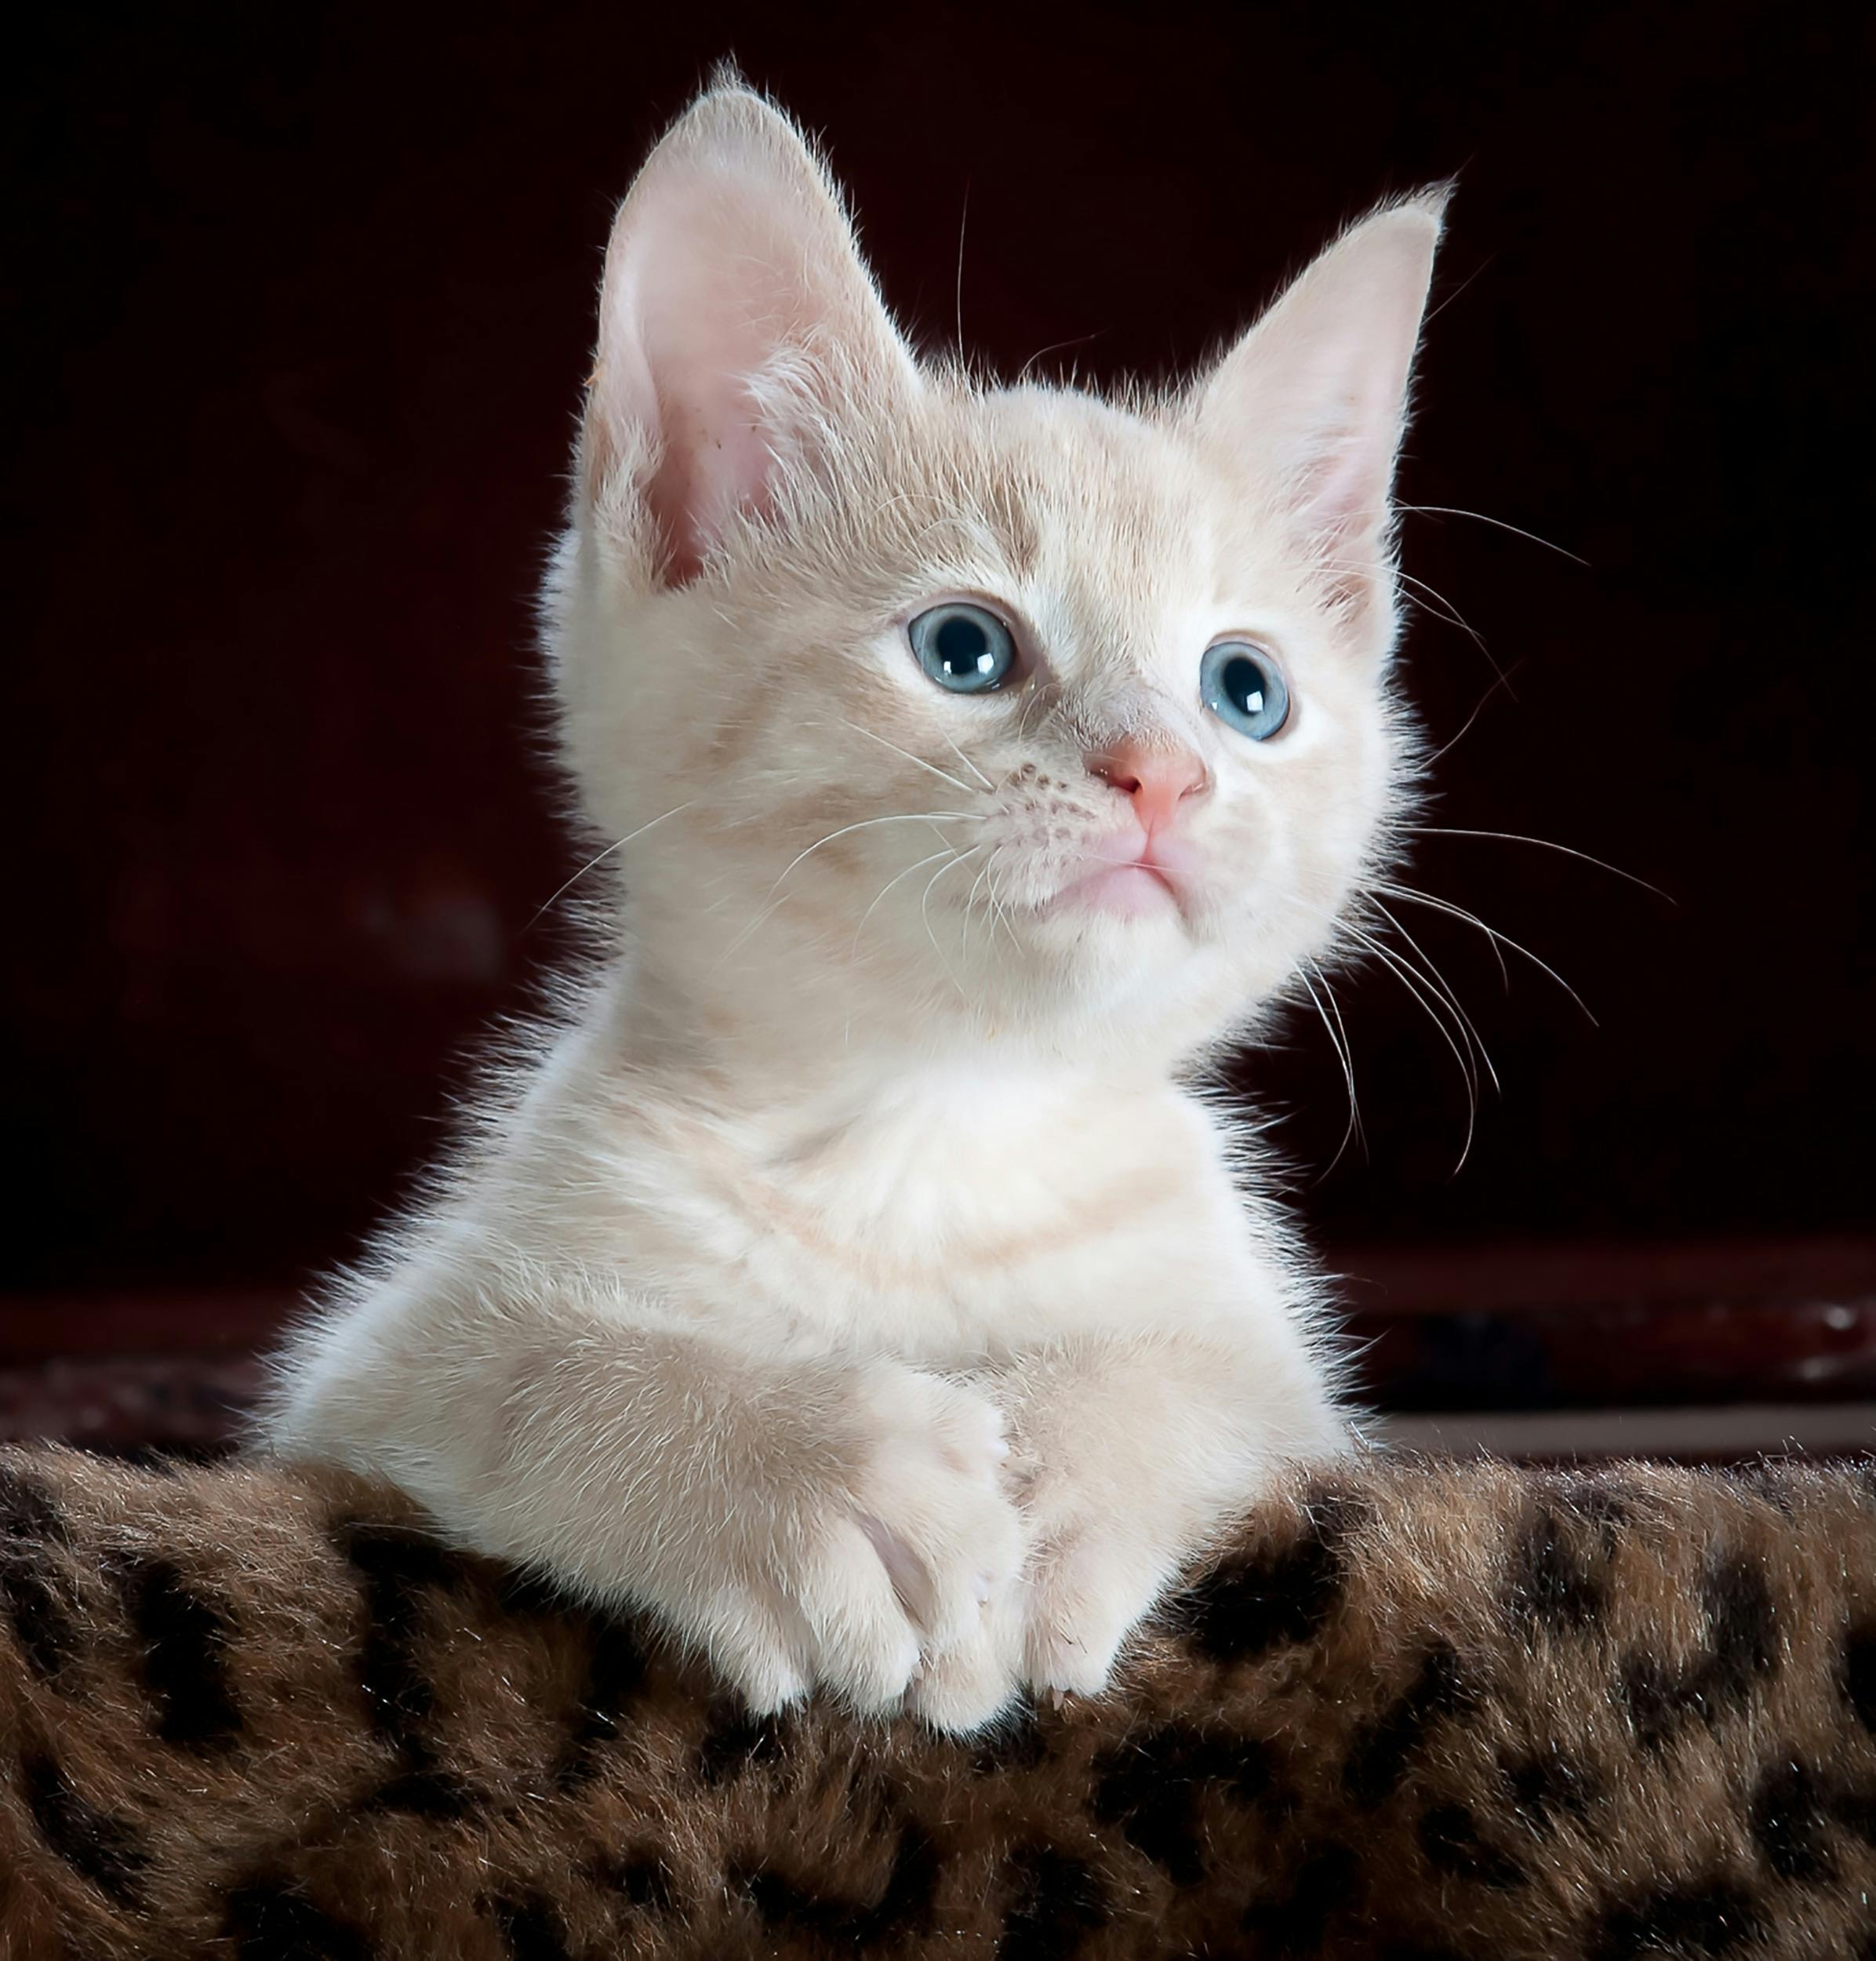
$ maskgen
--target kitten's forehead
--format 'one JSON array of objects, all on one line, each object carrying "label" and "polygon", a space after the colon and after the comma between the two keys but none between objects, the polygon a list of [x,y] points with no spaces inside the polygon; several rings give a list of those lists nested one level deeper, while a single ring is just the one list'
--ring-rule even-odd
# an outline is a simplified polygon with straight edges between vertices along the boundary
[{"label": "kitten's forehead", "polygon": [[1237,603],[1277,569],[1269,540],[1256,522],[1254,499],[1165,415],[1062,390],[1024,387],[984,394],[945,405],[965,460],[958,480],[972,484],[984,526],[1010,572],[1031,594],[1042,594],[1096,638],[1155,636],[1169,614]]}]

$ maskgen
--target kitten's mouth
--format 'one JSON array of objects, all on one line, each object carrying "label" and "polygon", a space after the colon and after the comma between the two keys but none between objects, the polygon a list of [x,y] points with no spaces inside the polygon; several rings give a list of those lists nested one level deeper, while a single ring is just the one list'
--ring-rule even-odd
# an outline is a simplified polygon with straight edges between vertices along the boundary
[{"label": "kitten's mouth", "polygon": [[1058,893],[1049,903],[1049,908],[1065,908],[1129,918],[1180,910],[1178,894],[1169,879],[1158,868],[1139,863],[1104,867],[1073,882]]},{"label": "kitten's mouth", "polygon": [[1093,868],[1060,890],[1048,903],[1047,910],[1070,909],[1127,919],[1184,913],[1184,895],[1180,881],[1190,868],[1190,852],[1172,839],[1125,835],[1097,840],[1085,854]]}]

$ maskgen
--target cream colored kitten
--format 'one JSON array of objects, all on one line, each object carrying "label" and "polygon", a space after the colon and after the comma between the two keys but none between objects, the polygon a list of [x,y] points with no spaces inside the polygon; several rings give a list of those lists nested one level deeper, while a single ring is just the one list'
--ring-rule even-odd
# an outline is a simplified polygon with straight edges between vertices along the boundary
[{"label": "cream colored kitten", "polygon": [[708,93],[656,148],[620,211],[610,244],[570,522],[547,591],[547,631],[569,769],[622,881],[607,968],[480,1120],[460,1166],[289,1347],[265,1431],[274,1447],[388,1475],[471,1547],[536,1565],[593,1599],[650,1611],[765,1710],[824,1688],[864,1712],[907,1707],[947,1729],[980,1725],[1023,1686],[1094,1692],[1174,1570],[1290,1461],[1348,1447],[1325,1359],[1316,1282],[1269,1202],[1244,1194],[1241,1140],[1187,1079],[1322,951],[1380,846],[1407,756],[1386,692],[1396,620],[1387,493],[1441,212],[1436,198],[1388,208],[1348,232],[1205,376],[1167,399],[1116,403],[1053,387],[984,387],[920,363],[881,307],[836,191],[791,126],[751,93]]}]

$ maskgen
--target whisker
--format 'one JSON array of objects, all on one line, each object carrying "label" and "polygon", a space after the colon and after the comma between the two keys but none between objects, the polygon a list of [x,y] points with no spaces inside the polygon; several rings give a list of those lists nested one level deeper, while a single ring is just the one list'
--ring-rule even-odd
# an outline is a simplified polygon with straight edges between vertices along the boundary
[{"label": "whisker", "polygon": [[1467,1136],[1452,1174],[1456,1177],[1467,1160],[1474,1137],[1477,1097],[1476,1079],[1472,1064],[1449,1031],[1445,1020],[1433,1004],[1437,998],[1430,996],[1416,976],[1385,946],[1350,923],[1343,930],[1381,961],[1401,980],[1437,1029],[1460,1068],[1467,1093]]},{"label": "whisker", "polygon": [[896,822],[919,822],[933,824],[947,820],[987,820],[980,813],[953,812],[891,813],[858,821],[823,836],[794,857],[776,878],[750,920],[712,964],[707,978],[714,975],[787,900],[787,895],[776,896],[787,878],[813,853],[841,837],[874,826]]},{"label": "whisker", "polygon": [[1016,377],[1016,385],[1020,386],[1026,380],[1035,364],[1049,354],[1065,349],[1085,344],[1100,337],[1106,329],[1097,329],[1089,333],[1061,340],[1046,345],[1033,354],[1024,362]]},{"label": "whisker", "polygon": [[911,821],[932,823],[951,820],[988,820],[982,813],[964,812],[892,814],[863,820],[844,827],[816,840],[790,861],[776,879],[768,896],[771,897],[790,874],[812,853],[838,839],[863,829],[885,824]]},{"label": "whisker", "polygon": [[1442,992],[1457,1023],[1463,1027],[1471,1045],[1475,1049],[1495,1090],[1502,1094],[1502,1086],[1491,1058],[1470,1017],[1466,1013],[1452,988],[1420,944],[1386,906],[1371,897],[1369,901],[1394,928],[1418,959],[1429,984]]},{"label": "whisker", "polygon": [[1525,657],[1522,657],[1508,668],[1500,671],[1493,682],[1486,689],[1460,729],[1427,759],[1424,767],[1431,770],[1467,734],[1494,695],[1501,689],[1516,699],[1510,684],[1511,679],[1525,664]]},{"label": "whisker", "polygon": [[918,766],[929,771],[967,795],[975,794],[970,784],[860,724],[842,717],[845,726],[878,743]]},{"label": "whisker", "polygon": [[1549,840],[1518,834],[1442,826],[1407,825],[1402,828],[1409,835],[1468,838],[1520,842],[1554,851],[1587,863],[1639,887],[1672,904],[1678,904],[1671,895],[1646,880],[1582,850]]},{"label": "whisker", "polygon": [[1456,515],[1481,522],[1518,537],[1555,553],[1580,566],[1588,567],[1591,561],[1543,537],[1507,522],[1474,511],[1452,507],[1423,506],[1402,503],[1395,507],[1401,511],[1424,515]]},{"label": "whisker", "polygon": [[962,320],[962,297],[965,234],[969,209],[969,186],[966,182],[961,211],[955,287],[956,332],[958,357],[961,363],[964,358],[965,344]]},{"label": "whisker", "polygon": [[991,780],[962,749],[947,732],[940,730],[943,738],[960,761],[973,773],[986,791],[994,791],[994,786]]},{"label": "whisker", "polygon": [[697,799],[693,799],[666,812],[619,839],[591,858],[560,886],[531,917],[522,932],[528,932],[577,882],[613,853],[663,822],[693,807]]},{"label": "whisker", "polygon": [[[1365,1153],[1351,1060],[1339,1009],[1332,1024],[1310,978],[1308,963],[1298,970],[1298,977],[1309,995],[1337,1056],[1343,1075],[1349,1107],[1349,1119],[1336,1151],[1317,1180],[1318,1183],[1329,1176],[1346,1152],[1351,1141],[1360,1141]],[[1317,973],[1328,990],[1327,978],[1318,968]]]},{"label": "whisker", "polygon": [[1485,934],[1499,958],[1500,970],[1508,982],[1508,971],[1498,950],[1500,944],[1522,955],[1559,986],[1570,998],[1592,1025],[1601,1025],[1576,989],[1544,960],[1521,943],[1487,924],[1475,915],[1450,902],[1388,882],[1377,882],[1376,887],[1402,902],[1416,904],[1446,914]]},{"label": "whisker", "polygon": [[951,863],[940,867],[928,882],[921,898],[921,916],[934,952],[962,999],[969,1000],[964,988],[940,948],[930,921],[929,909],[929,897],[934,886],[959,863],[965,862],[969,854],[960,853]]},{"label": "whisker", "polygon": [[998,857],[1005,846],[999,845],[992,848],[980,871],[967,896],[965,905],[965,930],[961,948],[961,957],[969,951],[970,922],[980,890],[992,872]]},{"label": "whisker", "polygon": [[863,914],[856,929],[849,955],[849,959],[857,956],[860,938],[865,926],[874,911],[897,884],[918,870],[944,858],[971,855],[986,848],[981,845],[972,846],[968,853],[960,853],[956,847],[947,845],[938,852],[930,855],[901,870],[889,880]]}]

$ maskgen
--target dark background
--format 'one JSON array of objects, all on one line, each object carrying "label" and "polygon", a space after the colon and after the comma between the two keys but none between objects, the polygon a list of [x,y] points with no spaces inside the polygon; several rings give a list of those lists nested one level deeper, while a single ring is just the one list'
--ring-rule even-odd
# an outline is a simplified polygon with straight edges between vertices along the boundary
[{"label": "dark background", "polygon": [[1403,495],[1485,514],[1557,542],[1587,566],[1469,518],[1409,517],[1405,561],[1485,642],[1422,612],[1407,639],[1405,686],[1446,754],[1433,823],[1557,839],[1661,886],[1671,905],[1566,856],[1501,841],[1425,839],[1412,877],[1532,946],[1579,988],[1601,1025],[1517,960],[1508,995],[1482,941],[1435,917],[1412,923],[1474,1016],[1503,1078],[1460,1175],[1466,1101],[1452,1057],[1398,984],[1379,970],[1341,986],[1369,1142],[1323,1177],[1346,1121],[1340,1068],[1320,1028],[1297,1020],[1289,1052],[1249,1058],[1245,1083],[1293,1113],[1283,1131],[1318,1232],[1334,1244],[1837,1235],[1867,1226],[1871,1178],[1867,499],[1870,464],[1869,49],[1801,7],[1740,15],[1220,8],[647,10],[611,5],[531,9],[67,9],[16,49],[0,140],[18,212],[0,268],[9,312],[10,934],[3,1013],[16,1157],[0,1284],[24,1292],[289,1283],[353,1247],[442,1137],[448,1087],[492,1013],[523,1005],[565,929],[531,918],[579,862],[554,821],[530,642],[530,595],[558,510],[609,214],[647,144],[725,53],[827,140],[893,304],[931,342],[956,335],[977,351],[1006,376],[1049,344],[1093,378],[1187,363],[1234,327],[1343,221],[1385,192],[1460,173]]}]

